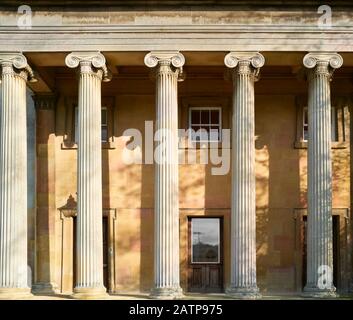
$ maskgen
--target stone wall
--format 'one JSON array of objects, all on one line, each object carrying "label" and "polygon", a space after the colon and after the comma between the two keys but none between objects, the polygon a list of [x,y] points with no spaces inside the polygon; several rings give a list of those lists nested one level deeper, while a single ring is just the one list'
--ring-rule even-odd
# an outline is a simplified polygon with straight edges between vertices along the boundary
[{"label": "stone wall", "polygon": [[[293,78],[276,78],[264,76],[256,85],[256,182],[257,224],[257,251],[258,285],[263,292],[295,292],[301,285],[300,278],[302,272],[300,223],[297,209],[306,208],[306,149],[295,149],[297,112],[296,96],[306,94],[306,82]],[[115,211],[111,221],[109,238],[111,242],[112,254],[111,269],[112,291],[147,291],[151,288],[153,279],[153,225],[154,173],[153,165],[125,165],[122,160],[122,150],[126,143],[122,133],[129,128],[137,128],[144,132],[144,121],[155,119],[154,84],[147,78],[137,79],[133,77],[119,81],[119,76],[103,86],[102,97],[111,97],[114,105],[112,146],[102,151],[103,177],[103,207]],[[76,100],[77,84],[75,78],[57,79],[57,89],[60,94],[56,114],[55,161],[55,172],[48,184],[55,186],[55,210],[50,211],[50,215],[55,215],[55,228],[50,230],[51,237],[55,233],[55,255],[50,266],[58,286],[65,292],[71,291],[73,274],[72,248],[73,244],[72,222],[64,220],[60,209],[76,200],[76,149],[62,145],[68,131],[68,105]],[[224,255],[225,285],[229,280],[230,174],[219,176],[211,175],[211,165],[194,164],[180,166],[180,214],[181,284],[186,290],[188,249],[187,236],[187,216],[220,216],[224,218]],[[180,84],[179,97],[180,129],[185,125],[184,101],[188,99],[224,99],[229,102],[224,105],[223,116],[224,128],[229,128],[230,112],[231,84],[221,78],[192,78]],[[350,208],[349,185],[349,147],[333,150],[333,208]],[[341,224],[342,254],[342,274],[347,274],[347,226]],[[343,79],[336,79],[333,83],[333,95],[348,95],[352,85]],[[343,224],[348,210],[336,211]]]}]

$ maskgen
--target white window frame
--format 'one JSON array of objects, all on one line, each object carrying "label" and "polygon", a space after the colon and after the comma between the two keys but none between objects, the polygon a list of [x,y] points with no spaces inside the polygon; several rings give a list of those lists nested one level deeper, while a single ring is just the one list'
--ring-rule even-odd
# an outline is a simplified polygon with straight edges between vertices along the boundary
[{"label": "white window frame", "polygon": [[[78,106],[75,106],[74,115],[74,141],[77,145],[78,141]],[[108,128],[108,109],[106,106],[102,106],[100,111],[105,110],[106,114],[106,122],[104,125],[101,121],[101,132],[103,127],[106,127],[107,132],[109,135]],[[108,138],[107,140],[103,140],[101,135],[101,142],[104,143],[109,142],[109,137],[106,138]]]},{"label": "white window frame", "polygon": [[[331,140],[332,142],[336,142],[338,141],[337,130],[337,121],[338,123],[337,112],[336,107],[332,106],[331,107]],[[305,129],[304,131],[305,126],[305,114],[308,113],[308,108],[306,105],[304,108],[303,106],[302,121],[302,140],[303,142],[307,142],[309,140],[305,139]],[[309,128],[309,123],[306,124]],[[307,117],[308,119],[308,114]]]},{"label": "white window frame", "polygon": [[[222,140],[222,107],[189,107],[189,122],[188,120],[189,126],[189,141],[193,142],[194,143],[212,143],[221,142]],[[193,124],[191,114],[192,116],[192,111],[196,111],[194,110],[201,110],[199,111],[205,110],[212,111],[210,110],[215,110],[219,111],[219,124],[214,124],[210,123],[206,126],[212,127],[213,126],[219,126],[219,132],[218,139],[216,140],[211,140],[209,135],[207,140],[194,140],[192,134],[192,126],[199,125],[201,126],[201,124]]]},{"label": "white window frame", "polygon": [[108,142],[109,138],[108,125],[108,110],[106,106],[102,106],[101,108],[101,112],[104,111],[105,111],[106,115],[106,123],[103,123],[101,120],[101,133],[102,133],[102,131],[103,127],[106,129],[107,133],[107,139],[105,140],[103,140],[103,138],[102,134],[101,135],[101,142],[103,143]]}]

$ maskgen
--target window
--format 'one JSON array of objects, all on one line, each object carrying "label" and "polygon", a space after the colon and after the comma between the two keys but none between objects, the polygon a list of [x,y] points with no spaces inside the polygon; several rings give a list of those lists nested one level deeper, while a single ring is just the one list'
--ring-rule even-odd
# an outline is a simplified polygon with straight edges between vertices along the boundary
[{"label": "window", "polygon": [[303,141],[308,141],[308,109],[306,106],[303,110],[303,131],[302,138],[303,136]]},{"label": "window", "polygon": [[[64,105],[65,123],[63,141],[61,145],[61,149],[77,149],[78,135],[78,104],[77,97],[73,96],[64,97]],[[101,135],[102,149],[114,149],[116,148],[114,139],[115,135],[115,120],[114,122],[115,114],[115,101],[114,97],[104,96],[101,102],[102,106],[101,111]]]},{"label": "window", "polygon": [[191,221],[191,263],[220,263],[220,218],[193,218]]},{"label": "window", "polygon": [[189,110],[189,129],[193,129],[190,133],[190,137],[191,141],[198,142],[206,142],[208,141],[213,142],[217,142],[221,141],[221,107],[191,107]]},{"label": "window", "polygon": [[[349,110],[351,101],[349,96],[336,96],[331,99],[331,147],[334,149],[343,149],[349,147],[349,135],[350,119]],[[296,99],[297,114],[295,143],[294,141],[294,148],[303,149],[307,148],[308,139],[309,121],[308,117],[307,96],[297,96]]]},{"label": "window", "polygon": [[107,109],[106,107],[102,107],[101,114],[101,138],[102,142],[108,142],[108,118]]},{"label": "window", "polygon": [[[101,140],[103,143],[108,142],[108,116],[107,109],[106,107],[102,107],[101,112]],[[77,145],[78,141],[78,107],[75,107],[75,116],[74,114],[75,121],[74,136],[75,134],[74,141]]]},{"label": "window", "polygon": [[[338,141],[337,132],[337,120],[338,122],[336,108],[332,107],[331,110],[331,137],[332,141]],[[307,142],[308,140],[308,108],[306,107],[304,107],[303,112],[303,131],[302,138],[303,136],[303,141]]]}]

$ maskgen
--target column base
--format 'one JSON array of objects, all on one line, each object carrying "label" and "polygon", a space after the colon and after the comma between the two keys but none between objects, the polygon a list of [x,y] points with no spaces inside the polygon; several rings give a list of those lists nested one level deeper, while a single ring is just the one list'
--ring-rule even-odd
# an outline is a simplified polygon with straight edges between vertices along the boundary
[{"label": "column base", "polygon": [[100,300],[109,299],[109,295],[108,295],[105,287],[75,287],[74,290],[73,295],[72,293],[71,298],[75,299],[88,300]]},{"label": "column base", "polygon": [[182,299],[184,296],[181,287],[156,287],[152,289],[149,297],[152,299],[171,300],[178,299]]},{"label": "column base", "polygon": [[255,287],[228,287],[225,291],[226,295],[232,298],[237,299],[248,299],[250,300],[259,299],[262,297],[257,286],[253,286]]},{"label": "column base", "polygon": [[32,298],[33,296],[31,293],[31,289],[29,288],[14,288],[0,287],[0,300],[28,300]]},{"label": "column base", "polygon": [[333,285],[332,288],[326,289],[320,289],[317,287],[315,287],[305,286],[303,291],[302,294],[303,297],[310,298],[330,299],[336,298],[339,296],[336,292],[336,289]]},{"label": "column base", "polygon": [[54,295],[59,293],[59,289],[56,283],[48,282],[37,282],[39,283],[35,283],[32,287],[32,292],[35,294]]}]

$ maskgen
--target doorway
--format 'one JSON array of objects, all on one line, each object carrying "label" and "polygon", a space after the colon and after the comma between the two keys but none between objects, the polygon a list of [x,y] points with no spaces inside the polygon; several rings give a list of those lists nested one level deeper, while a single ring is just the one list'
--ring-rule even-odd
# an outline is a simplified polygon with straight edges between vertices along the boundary
[{"label": "doorway", "polygon": [[[340,268],[339,266],[340,256],[339,251],[340,253],[340,220],[338,215],[332,215],[333,249],[333,284],[336,288],[338,290],[340,286],[340,277],[339,272]],[[307,216],[303,216],[302,231],[302,236],[303,240],[302,242],[303,246],[302,251],[302,259],[303,263],[302,276],[302,289],[306,285],[307,271]]]},{"label": "doorway", "polygon": [[[102,221],[103,233],[103,281],[104,285],[108,292],[109,292],[109,280],[108,282],[109,276],[108,263],[109,259],[108,254],[108,217],[104,216]],[[76,281],[76,248],[77,226],[77,217],[74,217],[73,230],[73,237],[74,241],[73,250],[73,260],[74,264],[73,273],[73,287],[75,287]]]},{"label": "doorway", "polygon": [[188,292],[209,293],[217,293],[223,291],[223,219],[219,217],[188,217],[188,260]]}]

